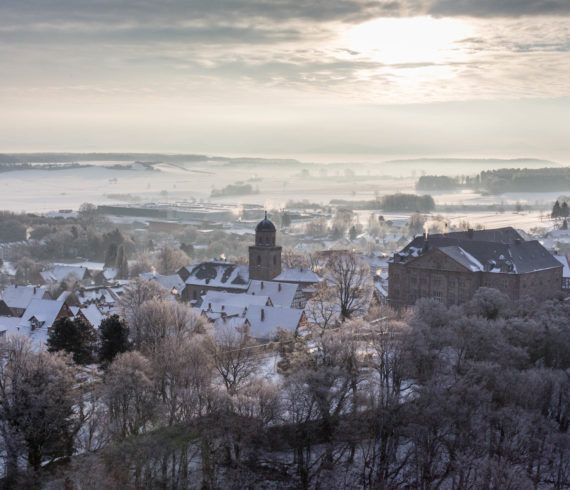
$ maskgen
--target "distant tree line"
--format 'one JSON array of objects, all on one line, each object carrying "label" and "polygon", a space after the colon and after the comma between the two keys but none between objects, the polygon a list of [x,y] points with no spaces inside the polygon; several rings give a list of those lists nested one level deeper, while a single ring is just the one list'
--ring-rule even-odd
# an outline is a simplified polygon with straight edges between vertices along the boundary
[{"label": "distant tree line", "polygon": [[330,205],[341,206],[348,209],[359,210],[373,210],[396,211],[429,212],[435,210],[435,202],[431,195],[422,195],[399,193],[381,196],[374,200],[352,201],[334,199],[330,201]]},{"label": "distant tree line", "polygon": [[498,194],[506,192],[532,192],[555,191],[562,191],[570,189],[570,168],[563,167],[559,168],[525,169],[503,169],[484,171],[480,173],[480,187],[488,192]]},{"label": "distant tree line", "polygon": [[455,190],[459,185],[459,179],[447,176],[421,176],[416,184],[416,190],[423,191],[434,191],[451,190]]},{"label": "distant tree line", "polygon": [[213,189],[211,192],[211,197],[218,197],[235,196],[256,194],[260,191],[256,189],[250,184],[245,184],[237,183],[235,184],[231,184],[226,186],[221,189]]}]

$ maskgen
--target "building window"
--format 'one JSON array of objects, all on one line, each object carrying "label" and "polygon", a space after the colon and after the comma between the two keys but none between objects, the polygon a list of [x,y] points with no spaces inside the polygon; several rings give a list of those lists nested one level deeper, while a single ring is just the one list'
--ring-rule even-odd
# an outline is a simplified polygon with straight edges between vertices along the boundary
[{"label": "building window", "polygon": [[441,291],[434,291],[433,296],[433,297],[437,302],[442,303],[442,295]]},{"label": "building window", "polygon": [[259,254],[257,257],[257,265],[261,265],[261,257]]},{"label": "building window", "polygon": [[432,280],[432,284],[437,287],[438,286],[440,286],[441,282],[441,275],[439,274],[434,274]]},{"label": "building window", "polygon": [[277,263],[277,258],[275,255],[273,258],[273,265],[276,265]]}]

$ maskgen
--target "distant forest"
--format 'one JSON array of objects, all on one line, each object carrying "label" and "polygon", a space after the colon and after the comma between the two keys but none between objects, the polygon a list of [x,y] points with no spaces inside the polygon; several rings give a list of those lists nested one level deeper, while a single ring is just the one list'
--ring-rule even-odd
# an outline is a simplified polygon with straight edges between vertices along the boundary
[{"label": "distant forest", "polygon": [[509,192],[530,192],[563,191],[570,189],[570,168],[566,167],[559,168],[521,169],[512,168],[483,171],[474,177],[467,176],[454,178],[446,176],[421,176],[416,184],[416,189],[422,191],[441,191],[454,190],[461,187],[473,188],[483,193],[498,194]]},{"label": "distant forest", "polygon": [[330,201],[330,205],[336,205],[355,210],[370,210],[397,211],[428,212],[435,210],[435,202],[430,195],[422,195],[399,193],[384,196],[374,200],[350,201],[335,199]]}]

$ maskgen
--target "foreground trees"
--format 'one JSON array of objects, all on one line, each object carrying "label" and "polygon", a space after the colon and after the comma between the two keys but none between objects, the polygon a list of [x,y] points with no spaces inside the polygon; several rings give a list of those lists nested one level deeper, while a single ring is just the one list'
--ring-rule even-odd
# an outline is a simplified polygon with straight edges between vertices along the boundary
[{"label": "foreground trees", "polygon": [[56,458],[60,456],[72,454],[74,426],[77,421],[73,419],[74,407],[78,401],[76,397],[74,372],[65,356],[33,351],[30,341],[23,337],[11,337],[2,348],[3,360],[0,366],[0,434],[6,457],[6,486],[18,485],[17,481],[20,458],[24,458],[28,466],[37,472],[45,458]]},{"label": "foreground trees", "polygon": [[[230,320],[214,334],[200,319],[170,300],[148,300],[132,309],[130,329],[137,350],[118,354],[99,377],[91,373],[69,378],[64,373],[75,373],[70,359],[53,354],[19,353],[17,342],[10,348],[0,376],[0,427],[6,464],[23,470],[23,461],[46,486],[71,485],[80,488],[254,488],[266,485],[282,488],[458,488],[552,488],[561,490],[569,487],[570,355],[569,303],[555,299],[538,304],[528,299],[514,304],[495,290],[480,289],[468,304],[448,308],[436,302],[421,299],[414,309],[397,311],[381,306],[365,320],[350,318],[334,324],[315,324],[298,335],[282,331],[275,345],[254,343],[246,329],[236,330]],[[17,415],[28,410],[32,393],[49,420]],[[71,453],[74,446],[81,449],[69,464],[49,465],[50,459]],[[50,423],[50,431],[39,447],[35,434],[44,434],[42,423]],[[38,446],[41,455],[28,451]],[[21,365],[33,367],[20,373]]]}]

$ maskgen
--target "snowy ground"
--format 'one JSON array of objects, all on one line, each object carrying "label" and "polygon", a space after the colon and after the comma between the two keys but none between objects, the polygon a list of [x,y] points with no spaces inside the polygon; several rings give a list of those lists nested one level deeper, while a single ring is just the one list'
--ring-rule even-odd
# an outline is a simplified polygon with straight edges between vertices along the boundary
[{"label": "snowy ground", "polygon": [[[207,200],[235,205],[250,203],[273,208],[282,207],[290,200],[307,200],[327,205],[332,199],[365,200],[395,192],[414,192],[415,178],[411,176],[403,178],[383,177],[386,168],[367,166],[355,166],[349,170],[356,176],[345,175],[346,169],[333,168],[325,173],[313,168],[304,174],[299,166],[228,166],[221,162],[194,163],[186,168],[177,165],[161,164],[156,167],[159,171],[150,171],[142,169],[117,170],[108,167],[116,162],[106,162],[92,167],[57,170],[28,170],[0,173],[0,209],[42,213],[64,209],[76,209],[83,203],[107,204],[133,202],[171,202],[185,200]],[[438,205],[482,205],[523,203],[534,204],[541,203],[546,209],[561,193],[505,194],[501,196],[482,196],[471,191],[462,191],[454,194],[436,193],[432,195]],[[451,213],[444,215],[454,223],[465,220],[473,225],[480,224],[487,227],[510,225],[528,229],[541,225],[539,213],[506,214],[480,213]],[[247,183],[260,190],[257,194],[210,199],[210,194],[213,188],[219,189],[237,182]],[[361,223],[366,225],[368,213],[361,213]]]}]

